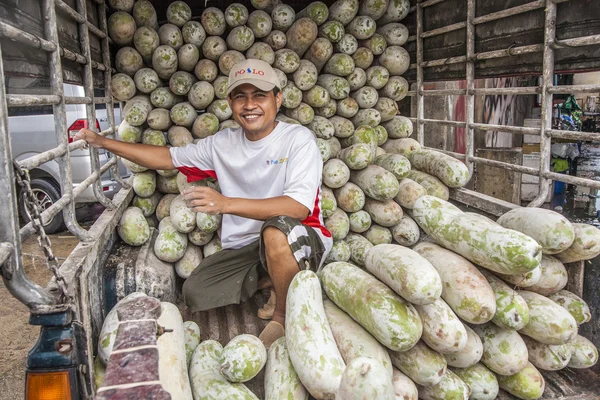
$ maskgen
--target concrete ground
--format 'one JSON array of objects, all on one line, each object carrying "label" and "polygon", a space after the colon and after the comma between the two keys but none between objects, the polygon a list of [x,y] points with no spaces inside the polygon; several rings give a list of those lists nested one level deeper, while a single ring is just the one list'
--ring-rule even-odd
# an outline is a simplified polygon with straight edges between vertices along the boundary
[{"label": "concrete ground", "polygon": [[[24,399],[25,375],[26,358],[29,350],[36,342],[39,332],[39,327],[28,325],[29,314],[28,309],[11,295],[0,278],[0,350],[0,392],[0,400],[15,400]],[[25,271],[30,280],[44,287],[48,282],[53,274],[47,268],[42,250],[38,246],[36,237],[30,237],[22,246],[23,259]],[[61,261],[66,258],[79,242],[69,231],[51,235],[50,236],[54,253]],[[80,222],[84,227],[89,226],[102,210],[97,207],[87,208],[81,210]]]}]

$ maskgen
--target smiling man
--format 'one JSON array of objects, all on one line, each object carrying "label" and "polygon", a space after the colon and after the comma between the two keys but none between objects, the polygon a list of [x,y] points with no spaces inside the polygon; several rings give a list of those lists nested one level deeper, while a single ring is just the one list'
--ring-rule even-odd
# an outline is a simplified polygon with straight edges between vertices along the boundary
[{"label": "smiling man", "polygon": [[177,169],[187,176],[189,182],[211,178],[218,180],[221,193],[206,186],[194,186],[182,193],[190,208],[197,212],[222,215],[222,226],[220,232],[223,250],[203,260],[184,283],[183,290],[184,302],[195,312],[245,301],[261,288],[274,286],[269,303],[258,313],[261,318],[272,319],[260,336],[267,347],[284,333],[286,296],[291,280],[302,269],[318,270],[332,246],[331,235],[324,226],[321,211],[321,194],[322,159],[313,134],[304,126],[288,124],[275,120],[282,98],[277,75],[270,65],[262,61],[250,59],[236,64],[230,72],[227,92],[229,104],[235,119],[242,127],[226,129],[188,146],[170,148],[128,143],[107,139],[86,129],[80,131],[76,137],[151,169]]}]

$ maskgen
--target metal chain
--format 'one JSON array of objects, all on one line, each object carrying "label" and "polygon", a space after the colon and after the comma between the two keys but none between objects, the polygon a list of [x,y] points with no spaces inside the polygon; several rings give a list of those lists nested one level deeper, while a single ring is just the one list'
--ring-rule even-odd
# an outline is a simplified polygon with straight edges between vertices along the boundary
[{"label": "metal chain", "polygon": [[59,265],[57,257],[54,255],[51,242],[45,231],[42,221],[39,205],[32,190],[29,170],[20,167],[17,162],[13,162],[15,171],[15,175],[17,182],[22,189],[24,204],[30,217],[31,222],[38,235],[37,239],[38,245],[42,248],[46,258],[47,267],[51,270],[55,278],[57,285],[60,290],[60,301],[72,301],[68,293],[65,280],[59,271]]}]

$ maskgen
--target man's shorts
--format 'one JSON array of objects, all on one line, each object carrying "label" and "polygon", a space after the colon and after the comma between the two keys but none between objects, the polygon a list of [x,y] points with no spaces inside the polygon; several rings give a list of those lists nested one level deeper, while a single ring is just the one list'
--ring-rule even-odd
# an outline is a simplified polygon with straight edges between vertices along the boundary
[{"label": "man's shorts", "polygon": [[244,302],[256,292],[259,279],[268,276],[265,252],[262,233],[266,227],[274,227],[286,234],[290,248],[301,270],[310,269],[316,272],[324,258],[326,250],[320,237],[313,228],[304,225],[296,219],[285,216],[277,216],[269,219],[262,225],[260,239],[239,249],[225,249],[210,256],[203,260],[183,284],[183,293],[184,301],[192,312],[202,311],[231,304],[237,304]]}]

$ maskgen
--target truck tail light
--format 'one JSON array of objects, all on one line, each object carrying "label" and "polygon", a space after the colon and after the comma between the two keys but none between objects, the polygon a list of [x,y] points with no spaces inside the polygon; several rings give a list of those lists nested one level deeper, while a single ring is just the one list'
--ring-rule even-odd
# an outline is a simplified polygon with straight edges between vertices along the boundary
[{"label": "truck tail light", "polygon": [[71,389],[71,380],[69,375],[69,371],[49,372],[34,372],[28,371],[26,377],[26,395],[25,400],[72,400]]},{"label": "truck tail light", "polygon": [[[68,143],[72,143],[74,137],[79,130],[84,128],[88,128],[88,123],[86,119],[77,119],[68,129]],[[99,132],[100,131],[100,127],[99,122],[96,118],[96,128]]]}]

